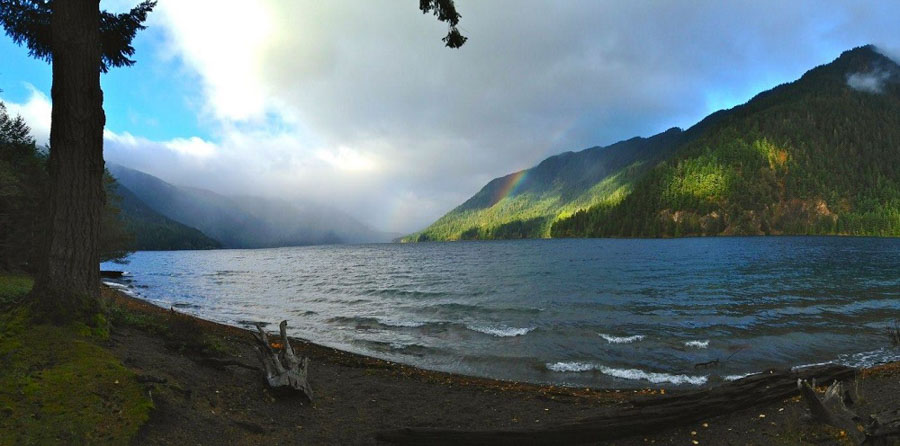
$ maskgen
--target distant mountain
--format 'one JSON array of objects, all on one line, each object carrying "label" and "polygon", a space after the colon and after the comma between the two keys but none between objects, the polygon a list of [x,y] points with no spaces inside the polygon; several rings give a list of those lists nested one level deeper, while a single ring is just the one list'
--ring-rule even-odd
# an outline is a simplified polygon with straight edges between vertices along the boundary
[{"label": "distant mountain", "polygon": [[199,230],[182,224],[158,213],[148,206],[126,187],[116,181],[115,188],[115,194],[119,197],[118,206],[125,228],[129,233],[134,234],[134,250],[191,250],[220,248],[221,244],[217,241],[208,237]]},{"label": "distant mountain", "polygon": [[119,165],[109,164],[108,168],[117,181],[131,191],[150,208],[171,219],[196,228],[228,248],[254,248],[342,243],[387,242],[392,238],[392,234],[382,233],[371,229],[349,216],[331,208],[307,203],[298,203],[254,197],[228,197],[203,189],[175,186],[151,175]]},{"label": "distant mountain", "polygon": [[796,81],[760,94],[744,105],[714,113],[684,132],[674,128],[649,138],[635,138],[608,146],[550,157],[531,169],[493,180],[477,194],[421,232],[407,237],[403,241],[539,237],[664,236],[735,234],[851,234],[900,235],[900,68],[868,45],[844,53],[833,63],[815,68]]}]

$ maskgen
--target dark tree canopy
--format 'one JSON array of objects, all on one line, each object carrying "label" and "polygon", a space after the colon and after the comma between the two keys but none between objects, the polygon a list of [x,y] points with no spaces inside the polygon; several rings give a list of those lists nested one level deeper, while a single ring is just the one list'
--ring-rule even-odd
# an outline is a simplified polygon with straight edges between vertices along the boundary
[{"label": "dark tree canopy", "polygon": [[[27,47],[31,56],[52,63],[50,18],[54,3],[50,0],[0,0],[0,22],[14,42]],[[110,67],[132,66],[135,62],[130,58],[135,51],[131,43],[137,32],[145,28],[143,23],[156,4],[156,0],[145,0],[126,13],[114,14],[102,10],[100,17],[100,28],[102,48],[100,70],[106,73]]]},{"label": "dark tree canopy", "polygon": [[420,10],[425,14],[432,12],[440,21],[448,23],[449,28],[448,33],[442,40],[449,48],[460,48],[468,39],[460,33],[457,28],[458,23],[461,16],[457,11],[453,0],[420,0]]}]

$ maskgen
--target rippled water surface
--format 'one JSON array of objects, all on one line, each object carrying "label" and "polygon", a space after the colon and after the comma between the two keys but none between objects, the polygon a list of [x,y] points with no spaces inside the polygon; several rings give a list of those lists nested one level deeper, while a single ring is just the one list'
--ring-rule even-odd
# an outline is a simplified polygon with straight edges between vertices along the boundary
[{"label": "rippled water surface", "polygon": [[[322,344],[432,369],[513,380],[613,387],[705,384],[769,368],[833,361],[861,365],[900,358],[900,349],[891,347],[886,332],[900,317],[900,239],[763,237],[654,240],[544,240],[301,247],[297,248],[133,253],[124,285],[141,297],[164,306],[241,326],[259,320],[274,323],[287,318],[293,334]],[[719,360],[706,368],[695,364]],[[108,269],[123,269],[117,265],[103,265]]]}]

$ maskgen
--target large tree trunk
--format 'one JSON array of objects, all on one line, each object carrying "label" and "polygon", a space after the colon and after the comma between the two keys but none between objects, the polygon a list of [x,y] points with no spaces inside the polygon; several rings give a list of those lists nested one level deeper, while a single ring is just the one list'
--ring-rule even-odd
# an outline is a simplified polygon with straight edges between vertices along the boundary
[{"label": "large tree trunk", "polygon": [[53,84],[51,93],[53,105],[50,137],[49,182],[45,237],[41,248],[44,254],[32,294],[32,303],[38,310],[35,316],[59,322],[83,318],[99,311],[99,239],[101,212],[105,197],[102,183],[104,168],[103,153],[103,130],[105,123],[100,82],[101,43],[99,25],[99,0],[66,0],[52,2],[51,36]]}]

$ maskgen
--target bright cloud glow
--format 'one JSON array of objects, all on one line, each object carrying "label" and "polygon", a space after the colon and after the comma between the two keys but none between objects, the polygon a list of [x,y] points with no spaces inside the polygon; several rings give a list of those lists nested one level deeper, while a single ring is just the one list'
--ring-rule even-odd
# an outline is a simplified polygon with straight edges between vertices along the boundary
[{"label": "bright cloud glow", "polygon": [[358,152],[352,149],[345,147],[339,147],[336,153],[328,150],[317,150],[316,156],[330,165],[340,170],[353,171],[367,171],[376,169],[376,163],[370,156]]},{"label": "bright cloud glow", "polygon": [[206,91],[210,102],[208,111],[221,118],[242,120],[261,116],[265,110],[265,90],[259,79],[264,68],[262,58],[267,46],[272,43],[272,10],[266,2],[251,2],[236,0],[197,0],[185,1],[177,0],[160,2],[157,13],[162,15],[172,38],[172,52],[181,56],[192,67],[203,75]]},{"label": "bright cloud glow", "polygon": [[166,143],[165,146],[177,152],[185,155],[203,158],[213,156],[216,152],[216,146],[209,142],[203,140],[197,137],[190,137],[192,138],[185,139],[181,138],[172,140]]},{"label": "bright cloud glow", "polygon": [[49,98],[45,94],[38,90],[32,85],[26,83],[26,87],[30,93],[28,100],[21,104],[10,102],[5,102],[8,113],[13,116],[21,116],[30,126],[32,135],[39,146],[43,146],[48,144],[49,140],[51,117],[51,103]]}]

